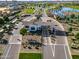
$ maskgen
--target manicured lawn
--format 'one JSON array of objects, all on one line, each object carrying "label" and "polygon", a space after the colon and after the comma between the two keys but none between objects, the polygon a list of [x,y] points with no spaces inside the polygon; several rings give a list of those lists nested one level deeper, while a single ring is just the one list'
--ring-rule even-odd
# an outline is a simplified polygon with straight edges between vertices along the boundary
[{"label": "manicured lawn", "polygon": [[40,53],[20,53],[19,59],[42,59],[42,54]]},{"label": "manicured lawn", "polygon": [[72,55],[73,59],[79,59],[79,55]]},{"label": "manicured lawn", "polygon": [[24,9],[23,12],[27,14],[33,14],[34,13],[34,9]]},{"label": "manicured lawn", "polygon": [[71,8],[78,9],[79,11],[79,6],[67,6]]}]

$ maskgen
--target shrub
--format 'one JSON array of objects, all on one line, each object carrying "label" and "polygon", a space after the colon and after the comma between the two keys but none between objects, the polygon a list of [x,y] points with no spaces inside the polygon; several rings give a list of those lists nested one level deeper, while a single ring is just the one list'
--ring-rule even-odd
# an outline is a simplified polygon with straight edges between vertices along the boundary
[{"label": "shrub", "polygon": [[75,36],[76,39],[79,39],[79,34],[78,32]]},{"label": "shrub", "polygon": [[25,35],[27,34],[27,29],[26,28],[22,28],[20,31],[20,34],[24,36]]}]

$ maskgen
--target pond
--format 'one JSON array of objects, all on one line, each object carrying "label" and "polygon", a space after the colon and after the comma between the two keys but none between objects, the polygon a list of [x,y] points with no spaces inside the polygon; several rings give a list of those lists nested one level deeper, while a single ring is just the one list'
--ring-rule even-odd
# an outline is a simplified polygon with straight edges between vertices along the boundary
[{"label": "pond", "polygon": [[79,12],[79,10],[71,8],[66,7],[62,7],[62,8],[57,10],[53,10],[53,12],[52,13],[61,17],[63,17],[64,16],[64,12]]}]

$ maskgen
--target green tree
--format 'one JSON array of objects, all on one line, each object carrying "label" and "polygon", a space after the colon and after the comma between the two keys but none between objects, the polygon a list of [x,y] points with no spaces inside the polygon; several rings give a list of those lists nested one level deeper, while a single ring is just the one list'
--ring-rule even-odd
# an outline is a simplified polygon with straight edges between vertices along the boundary
[{"label": "green tree", "polygon": [[79,14],[77,17],[77,21],[79,22]]},{"label": "green tree", "polygon": [[7,15],[5,16],[3,16],[4,21],[9,22],[7,21],[11,21],[10,20]]},{"label": "green tree", "polygon": [[70,23],[73,23],[73,20],[70,20]]},{"label": "green tree", "polygon": [[75,14],[71,14],[71,18],[75,18]]},{"label": "green tree", "polygon": [[68,17],[66,17],[67,21],[70,21],[70,18]]},{"label": "green tree", "polygon": [[40,15],[37,15],[37,19],[40,19]]},{"label": "green tree", "polygon": [[68,30],[68,32],[72,32],[72,28],[71,26]]},{"label": "green tree", "polygon": [[75,36],[76,39],[79,39],[79,31]]},{"label": "green tree", "polygon": [[4,22],[3,18],[0,18],[0,25],[3,25],[4,23]]},{"label": "green tree", "polygon": [[79,20],[79,15],[77,17]]},{"label": "green tree", "polygon": [[20,15],[18,14],[16,14],[16,15],[16,16],[18,20]]},{"label": "green tree", "polygon": [[68,16],[65,17],[66,21],[66,22],[71,23],[74,21]]},{"label": "green tree", "polygon": [[59,16],[56,17],[57,20],[61,20],[62,18]]},{"label": "green tree", "polygon": [[25,35],[27,34],[27,29],[26,28],[22,28],[20,31],[20,34],[24,36]]}]

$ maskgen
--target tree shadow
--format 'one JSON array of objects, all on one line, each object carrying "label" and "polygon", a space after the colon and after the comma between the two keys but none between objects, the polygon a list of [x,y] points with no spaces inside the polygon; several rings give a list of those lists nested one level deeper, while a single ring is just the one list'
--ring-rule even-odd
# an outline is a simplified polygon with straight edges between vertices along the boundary
[{"label": "tree shadow", "polygon": [[67,36],[67,32],[65,31],[63,31],[56,29],[55,34],[57,36]]},{"label": "tree shadow", "polygon": [[0,42],[0,44],[8,44],[8,40],[4,39],[1,39]]}]

